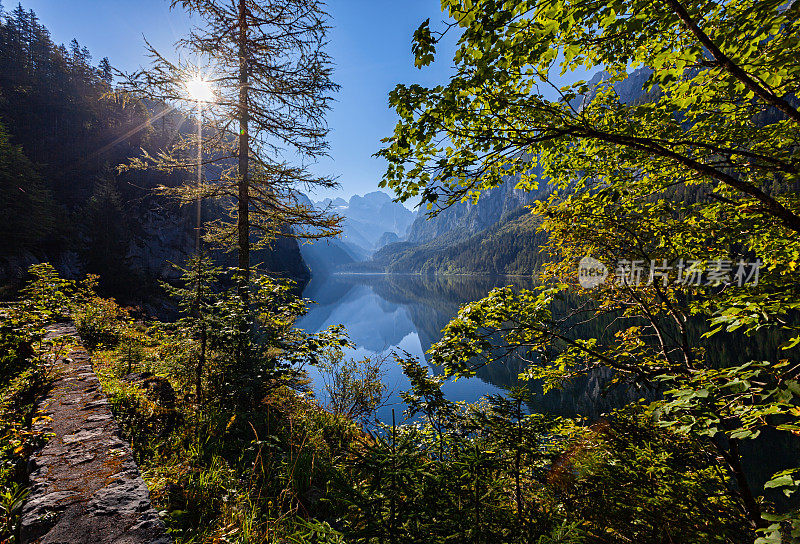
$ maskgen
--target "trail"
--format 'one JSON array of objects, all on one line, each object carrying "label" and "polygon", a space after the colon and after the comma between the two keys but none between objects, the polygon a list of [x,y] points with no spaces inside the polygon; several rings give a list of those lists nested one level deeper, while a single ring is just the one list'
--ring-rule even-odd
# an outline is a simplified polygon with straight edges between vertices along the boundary
[{"label": "trail", "polygon": [[[37,428],[53,434],[41,450],[35,452],[30,461],[31,493],[23,510],[21,537],[22,543],[119,544],[169,544],[164,525],[151,505],[148,491],[135,462],[129,445],[121,436],[110,409],[109,403],[92,368],[90,355],[82,347],[76,347],[65,357],[56,362],[57,378],[46,397],[39,400],[39,409],[52,419],[41,422]],[[49,328],[48,336],[77,335],[73,325],[56,325]]]}]

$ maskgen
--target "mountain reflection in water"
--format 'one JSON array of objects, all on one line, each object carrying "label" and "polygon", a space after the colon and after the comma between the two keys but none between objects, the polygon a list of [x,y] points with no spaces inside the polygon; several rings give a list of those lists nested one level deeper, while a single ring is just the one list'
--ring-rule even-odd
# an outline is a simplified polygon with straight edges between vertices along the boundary
[{"label": "mountain reflection in water", "polygon": [[[297,325],[312,333],[340,323],[346,326],[356,347],[350,354],[357,357],[374,356],[384,357],[385,382],[392,393],[390,404],[379,410],[378,419],[390,423],[393,407],[399,423],[405,408],[398,393],[409,389],[409,383],[398,365],[390,356],[393,351],[405,350],[425,361],[424,353],[441,337],[441,330],[456,314],[461,304],[482,298],[494,287],[510,285],[520,288],[530,288],[535,285],[531,279],[508,277],[389,275],[337,275],[313,279],[304,292],[305,297],[316,302]],[[542,394],[538,384],[528,384],[534,394],[528,406],[530,411],[564,416],[585,415],[592,418],[643,396],[652,398],[652,393],[632,388],[607,391],[602,385],[610,376],[600,370],[590,377],[577,380],[562,389]],[[792,460],[800,454],[800,441],[788,433],[764,432],[758,440],[746,441],[741,445],[749,480],[757,489],[777,471],[793,466]],[[500,393],[519,382],[517,376],[526,365],[519,359],[500,364],[495,363],[479,370],[474,378],[447,382],[442,389],[449,400],[473,402],[486,395]],[[765,354],[780,353],[781,338],[768,336],[753,340],[730,335],[719,335],[710,339],[708,349],[712,362],[758,359]],[[581,337],[597,337],[604,334],[605,323],[576,330]],[[326,397],[316,368],[309,368],[315,394],[324,401]],[[566,313],[569,302],[552,307],[554,315]],[[772,500],[783,502],[782,495],[773,493]],[[441,374],[441,369],[431,368],[434,373]],[[699,337],[700,329],[693,336]]]},{"label": "mountain reflection in water", "polygon": [[[302,294],[313,302],[307,315],[298,322],[299,327],[309,332],[317,332],[333,325],[343,323],[356,347],[347,354],[354,357],[375,356],[384,359],[385,382],[391,395],[389,404],[379,411],[378,418],[385,422],[390,421],[393,407],[399,421],[404,408],[399,393],[409,389],[409,383],[398,364],[391,356],[392,352],[405,351],[425,362],[425,353],[441,336],[441,330],[457,313],[461,304],[482,298],[494,287],[510,285],[520,288],[531,288],[534,284],[531,279],[515,277],[464,276],[376,275],[353,274],[314,278]],[[529,407],[533,411],[569,416],[579,413],[593,415],[627,399],[617,398],[620,393],[607,395],[602,394],[598,378],[588,378],[564,390],[534,395]],[[448,381],[443,387],[446,398],[455,401],[474,402],[487,395],[500,393],[519,383],[517,376],[524,367],[523,361],[496,363],[480,369],[474,378]],[[321,400],[326,398],[317,369],[309,368],[315,393]],[[440,374],[442,369],[432,367],[432,373]],[[538,394],[536,384],[528,384]]]}]

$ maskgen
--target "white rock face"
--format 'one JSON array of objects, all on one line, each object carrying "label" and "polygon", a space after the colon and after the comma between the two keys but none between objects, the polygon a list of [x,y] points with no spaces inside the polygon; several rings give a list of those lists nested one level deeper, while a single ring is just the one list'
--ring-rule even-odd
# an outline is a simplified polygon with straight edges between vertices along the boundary
[{"label": "white rock face", "polygon": [[374,191],[363,196],[353,195],[348,203],[340,198],[334,200],[328,199],[315,203],[316,208],[327,209],[344,218],[342,240],[363,249],[368,254],[382,247],[380,243],[383,234],[388,232],[396,234],[399,240],[405,239],[409,229],[415,218],[415,213],[399,203],[393,202],[392,197],[381,191]]}]

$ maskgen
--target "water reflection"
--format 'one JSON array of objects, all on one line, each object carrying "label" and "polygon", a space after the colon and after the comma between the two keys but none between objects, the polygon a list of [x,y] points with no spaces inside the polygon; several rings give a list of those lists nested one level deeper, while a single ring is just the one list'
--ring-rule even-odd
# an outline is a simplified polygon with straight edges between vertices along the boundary
[{"label": "water reflection", "polygon": [[[533,287],[533,281],[522,278],[498,277],[388,275],[339,275],[311,280],[303,295],[316,302],[298,325],[305,330],[315,332],[339,323],[346,326],[356,346],[351,355],[385,357],[386,383],[392,392],[391,403],[379,412],[379,419],[389,423],[393,407],[400,421],[404,407],[398,396],[410,386],[396,362],[389,357],[392,351],[403,350],[424,360],[424,354],[440,336],[440,331],[456,314],[461,304],[480,299],[492,288],[499,286]],[[535,392],[529,410],[565,416],[580,414],[594,417],[643,396],[652,398],[653,393],[632,388],[607,390],[608,371],[599,371],[591,376],[577,380],[563,389],[542,394],[537,384],[527,384]],[[800,452],[800,444],[791,434],[774,432],[763,434],[759,440],[746,442],[743,446],[745,464],[751,484],[757,489],[775,472],[789,467]],[[517,377],[525,364],[518,360],[481,368],[475,378],[448,382],[442,389],[450,400],[473,402],[485,395],[499,393],[518,383]],[[779,353],[780,338],[764,335],[755,340],[733,335],[718,335],[710,340],[707,347],[710,360],[717,365],[729,364],[733,361],[774,356]],[[608,323],[600,321],[574,330],[581,338],[600,337],[608,333]],[[310,368],[316,394],[324,399],[318,375]],[[553,307],[554,314],[566,312],[570,302],[563,301]],[[693,339],[699,339],[702,327],[690,324]],[[439,373],[440,369],[432,367],[432,372]],[[776,494],[772,500],[782,500]]]},{"label": "water reflection", "polygon": [[[356,347],[349,355],[357,357],[370,356],[384,358],[385,381],[391,393],[390,404],[379,412],[379,419],[390,422],[392,407],[398,415],[404,410],[398,393],[409,388],[408,382],[390,353],[403,350],[425,361],[425,353],[441,336],[441,329],[455,316],[461,304],[481,298],[494,287],[510,285],[527,288],[533,287],[532,279],[505,277],[391,275],[337,275],[312,280],[304,292],[305,297],[316,302],[297,325],[310,332],[316,332],[340,323],[346,326]],[[543,395],[536,384],[527,384],[536,393],[529,407],[533,411],[572,416],[577,413],[595,415],[630,399],[636,392],[603,391],[603,376],[599,374],[576,382],[564,389]],[[519,383],[517,376],[524,366],[522,361],[512,360],[502,364],[496,363],[479,370],[476,377],[447,382],[442,389],[450,400],[473,402],[486,395],[499,393]],[[324,399],[320,378],[315,370],[310,368],[316,395]],[[439,374],[442,369],[431,367],[434,373]]]},{"label": "water reflection", "polygon": [[[310,332],[316,332],[337,324],[344,324],[356,348],[347,354],[356,357],[370,356],[383,360],[386,386],[391,393],[389,403],[380,410],[378,416],[382,421],[390,421],[393,408],[400,420],[404,407],[398,393],[409,388],[409,384],[398,365],[391,356],[393,352],[404,351],[424,361],[426,351],[439,336],[439,332],[457,311],[459,304],[480,296],[491,288],[485,281],[480,288],[474,281],[457,281],[446,289],[441,280],[428,280],[415,276],[339,275],[312,280],[304,292],[304,297],[315,301],[308,314],[301,319],[297,326]],[[474,402],[484,395],[502,392],[500,388],[479,378],[447,382],[443,389],[449,400]],[[321,382],[315,368],[310,370],[316,395],[324,399]]]}]

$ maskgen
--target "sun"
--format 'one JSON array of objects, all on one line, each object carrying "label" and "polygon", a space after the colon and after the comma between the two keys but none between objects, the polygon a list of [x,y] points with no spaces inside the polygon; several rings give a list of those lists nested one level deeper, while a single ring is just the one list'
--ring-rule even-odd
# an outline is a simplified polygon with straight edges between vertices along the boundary
[{"label": "sun", "polygon": [[198,74],[198,75],[189,80],[184,83],[188,94],[191,99],[198,102],[210,102],[214,100],[214,95],[211,83]]}]

